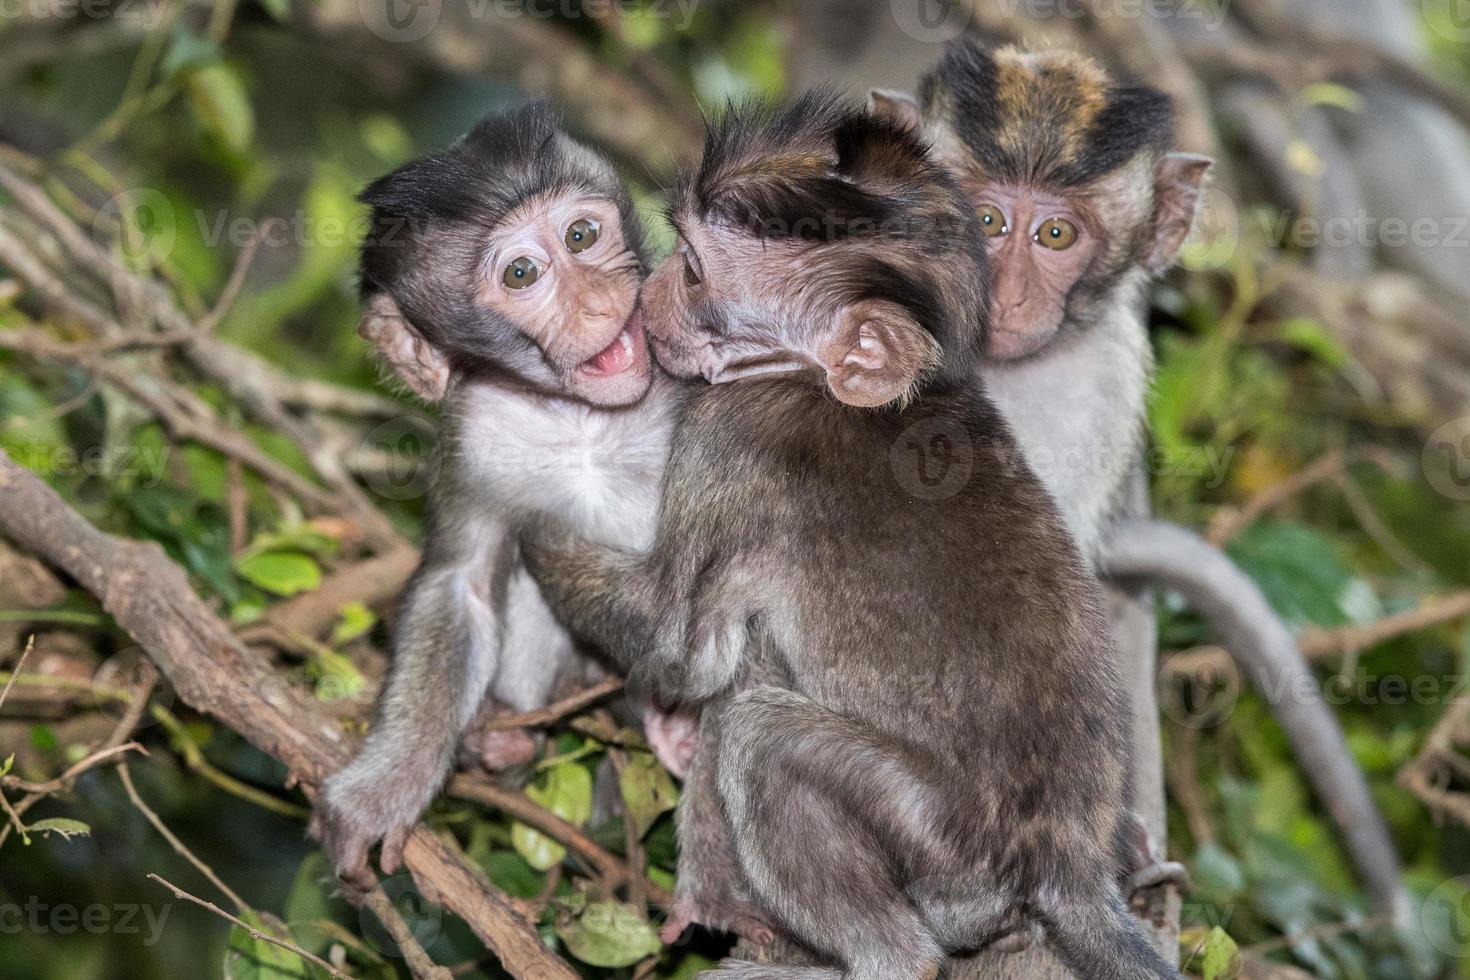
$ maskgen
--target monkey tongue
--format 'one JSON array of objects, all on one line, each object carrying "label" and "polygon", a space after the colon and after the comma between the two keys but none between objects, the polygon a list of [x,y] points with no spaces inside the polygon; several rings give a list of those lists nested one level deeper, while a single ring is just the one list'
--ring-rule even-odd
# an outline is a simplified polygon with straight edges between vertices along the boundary
[{"label": "monkey tongue", "polygon": [[636,346],[640,339],[637,335],[641,332],[635,314],[607,347],[581,364],[578,369],[584,374],[602,377],[615,375],[625,370],[632,365],[636,357]]}]

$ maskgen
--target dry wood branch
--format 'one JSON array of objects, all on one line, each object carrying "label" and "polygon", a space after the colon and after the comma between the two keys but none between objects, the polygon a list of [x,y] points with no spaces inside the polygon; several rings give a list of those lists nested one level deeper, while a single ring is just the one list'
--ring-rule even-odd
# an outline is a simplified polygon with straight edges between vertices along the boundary
[{"label": "dry wood branch", "polygon": [[[210,331],[241,288],[252,249],[245,249],[215,308],[196,324],[179,306],[168,289],[158,280],[126,271],[49,198],[39,186],[0,160],[0,186],[57,241],[76,266],[108,286],[121,308],[146,313],[146,319],[160,324],[195,370],[219,384],[263,424],[286,435],[296,443],[337,498],[331,510],[344,510],[358,520],[373,543],[385,549],[407,545],[385,516],[373,505],[335,453],[326,450],[326,441],[311,426],[285,409],[283,402],[284,375],[262,358],[210,335]],[[0,227],[0,258],[62,314],[81,321],[99,338],[121,330],[113,317],[73,295],[74,291],[36,259],[20,241]]]},{"label": "dry wood branch", "polygon": [[335,623],[343,605],[355,601],[367,606],[375,606],[396,597],[420,560],[416,549],[405,547],[340,569],[328,576],[317,589],[272,605],[265,614],[263,623],[250,625],[240,630],[242,640],[252,643],[265,638],[268,626],[310,637],[316,637]]},{"label": "dry wood branch", "polygon": [[1438,817],[1448,816],[1470,827],[1470,791],[1454,790],[1451,784],[1457,777],[1463,781],[1470,781],[1470,759],[1461,751],[1470,744],[1470,695],[1462,692],[1450,704],[1440,719],[1431,730],[1419,754],[1400,771],[1399,782],[1422,801]]},{"label": "dry wood branch", "polygon": [[[180,699],[237,731],[259,749],[285,763],[294,778],[313,786],[344,762],[349,751],[342,733],[309,699],[290,690],[284,679],[249,652],[191,590],[184,574],[157,546],[113,537],[95,529],[40,480],[0,452],[0,531],[23,548],[66,572],[99,599],[117,623],[142,645],[173,685]],[[422,825],[410,838],[404,857],[412,873],[468,923],[512,974],[543,980],[574,980],[575,972],[545,948],[535,930],[480,872],[456,857]]]}]

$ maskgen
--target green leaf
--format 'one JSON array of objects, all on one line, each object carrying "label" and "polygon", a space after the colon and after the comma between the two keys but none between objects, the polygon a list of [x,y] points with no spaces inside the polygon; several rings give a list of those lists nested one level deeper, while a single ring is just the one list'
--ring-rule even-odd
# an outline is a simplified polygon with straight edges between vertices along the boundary
[{"label": "green leaf", "polygon": [[663,948],[655,930],[640,910],[629,904],[608,901],[588,904],[578,916],[564,906],[556,921],[556,933],[566,945],[569,952],[579,960],[593,966],[614,968],[630,966],[649,956],[659,953]]},{"label": "green leaf", "polygon": [[660,815],[676,808],[679,798],[679,792],[671,777],[652,753],[636,752],[630,754],[627,764],[620,775],[620,789],[626,817],[633,820],[640,839],[646,834]]},{"label": "green leaf", "polygon": [[52,833],[57,834],[68,841],[74,836],[87,837],[91,835],[91,829],[89,825],[78,820],[57,817],[40,820],[27,826],[29,832],[42,834],[48,836]]},{"label": "green leaf", "polygon": [[[313,975],[304,959],[297,953],[252,936],[246,929],[236,925],[231,931],[223,965],[223,974],[226,980],[312,980]],[[270,920],[262,913],[247,909],[240,915],[240,919],[261,932],[288,934],[283,925]]]},{"label": "green leaf", "polygon": [[317,588],[321,580],[321,569],[317,562],[308,555],[297,552],[265,552],[242,557],[236,564],[236,570],[244,578],[260,588],[277,595],[286,597]]},{"label": "green leaf", "polygon": [[1204,980],[1232,980],[1239,975],[1241,967],[1239,951],[1236,943],[1222,928],[1215,926],[1206,937],[1202,953],[1202,973]]},{"label": "green leaf", "polygon": [[214,62],[190,71],[185,79],[185,89],[192,112],[208,133],[233,153],[242,153],[249,147],[254,130],[253,111],[240,74],[225,62]]},{"label": "green leaf", "polygon": [[498,888],[514,897],[528,899],[539,895],[545,883],[544,876],[534,868],[519,854],[513,851],[497,850],[486,855],[478,862]]},{"label": "green leaf", "polygon": [[320,954],[329,946],[330,938],[324,931],[311,925],[316,921],[328,919],[331,913],[331,905],[327,890],[327,883],[333,880],[330,864],[323,852],[311,851],[303,860],[298,868],[283,908],[283,914],[298,944],[312,953]]},{"label": "green leaf", "polygon": [[259,0],[261,6],[269,16],[280,23],[287,23],[290,19],[290,0]]},{"label": "green leaf", "polygon": [[1319,626],[1330,627],[1377,618],[1382,608],[1366,584],[1349,568],[1333,542],[1315,529],[1297,523],[1262,521],[1244,530],[1230,543],[1229,553],[1258,584],[1272,606],[1293,627]]},{"label": "green leaf", "polygon": [[335,702],[355,696],[366,686],[367,681],[348,657],[335,651],[324,648],[317,651],[310,661],[311,671],[316,680],[315,695],[320,701]]},{"label": "green leaf", "polygon": [[1317,320],[1307,317],[1294,317],[1282,321],[1277,328],[1281,340],[1312,355],[1318,360],[1332,368],[1341,369],[1350,363],[1349,354],[1337,337],[1331,333]]},{"label": "green leaf", "polygon": [[1246,878],[1244,870],[1237,859],[1216,842],[1210,842],[1201,847],[1189,862],[1190,873],[1194,892],[1217,904],[1223,904],[1236,898],[1246,887]]},{"label": "green leaf", "polygon": [[334,625],[330,643],[334,646],[341,646],[366,634],[377,623],[377,616],[362,602],[353,601],[345,604],[339,609],[339,621]]},{"label": "green leaf", "polygon": [[[592,810],[593,780],[588,769],[574,762],[559,764],[546,771],[537,782],[525,790],[529,797],[574,825],[581,826],[590,818]],[[566,856],[566,849],[560,843],[521,823],[512,823],[511,837],[513,847],[536,870],[545,871],[559,864]]]}]

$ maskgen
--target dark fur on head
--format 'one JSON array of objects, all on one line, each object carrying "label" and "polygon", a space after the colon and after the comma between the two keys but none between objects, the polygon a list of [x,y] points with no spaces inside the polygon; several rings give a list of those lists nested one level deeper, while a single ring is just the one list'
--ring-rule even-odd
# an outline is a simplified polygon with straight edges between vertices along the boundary
[{"label": "dark fur on head", "polygon": [[1168,149],[1174,113],[1168,96],[1149,87],[1115,84],[1094,61],[1069,51],[1025,52],[1010,46],[993,51],[966,37],[947,44],[941,63],[921,81],[920,98],[926,118],[944,118],[993,180],[1066,188],[1085,184],[1109,172],[1141,152],[1161,154]]},{"label": "dark fur on head", "polygon": [[390,293],[409,321],[461,369],[476,366],[487,351],[531,351],[535,346],[519,331],[477,307],[465,284],[474,278],[466,273],[480,265],[485,237],[515,209],[534,197],[582,192],[614,201],[620,216],[625,239],[646,265],[639,222],[632,202],[609,161],[561,132],[557,112],[540,100],[510,111],[488,115],[464,136],[444,150],[413,160],[371,184],[358,199],[372,208],[370,228],[361,248],[361,291],[365,301],[380,293]]},{"label": "dark fur on head", "polygon": [[906,308],[943,350],[943,363],[927,385],[947,389],[969,377],[983,346],[988,314],[988,276],[984,241],[975,213],[950,175],[931,159],[919,136],[829,90],[814,90],[786,103],[732,106],[708,129],[700,168],[683,178],[669,215],[677,228],[686,214],[714,224],[728,224],[765,239],[780,239],[810,248],[810,269],[841,304],[884,299]]}]

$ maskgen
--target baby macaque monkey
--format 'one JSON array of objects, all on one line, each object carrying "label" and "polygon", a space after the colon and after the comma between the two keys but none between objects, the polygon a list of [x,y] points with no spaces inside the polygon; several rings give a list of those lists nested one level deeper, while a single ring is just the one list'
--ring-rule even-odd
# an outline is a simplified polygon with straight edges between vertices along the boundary
[{"label": "baby macaque monkey", "polygon": [[363,333],[408,385],[428,400],[443,401],[443,425],[422,560],[401,601],[392,666],[376,723],[354,762],[325,781],[314,827],[350,894],[373,886],[367,851],[381,839],[383,870],[396,871],[407,835],[443,783],[460,739],[488,697],[516,711],[544,706],[559,686],[595,677],[600,669],[553,619],[517,555],[517,528],[533,515],[552,513],[597,541],[637,550],[651,545],[677,387],[652,369],[636,301],[645,268],[638,222],[630,199],[607,161],[561,132],[550,109],[534,105],[484,120],[450,148],[414,161],[369,186],[362,198],[374,211],[362,257]]},{"label": "baby macaque monkey", "polygon": [[[1259,690],[1313,690],[1309,671],[1289,631],[1250,580],[1223,554],[1184,528],[1128,515],[1127,491],[1143,446],[1146,395],[1154,365],[1147,329],[1147,285],[1171,266],[1192,227],[1209,159],[1170,151],[1172,107],[1167,95],[1143,86],[1119,84],[1094,60],[1070,51],[990,50],[970,38],[950,42],[939,65],[920,82],[919,97],[877,90],[869,96],[872,109],[920,133],[963,188],[983,226],[994,276],[990,333],[981,370],[985,385],[1066,519],[1083,553],[1105,577],[1154,582],[1177,590],[1210,618]],[[1402,920],[1407,904],[1391,839],[1334,718],[1321,699],[1293,697],[1273,700],[1274,709],[1380,907]]]},{"label": "baby macaque monkey", "polygon": [[[1175,978],[1128,913],[1116,882],[1129,821],[1128,701],[1115,673],[1099,591],[1043,487],[1030,472],[975,375],[988,315],[983,237],[971,206],[912,133],[819,93],[778,109],[731,111],[708,135],[701,167],[676,190],[671,215],[681,242],[646,285],[642,300],[659,362],[675,376],[722,382],[696,392],[675,430],[655,546],[647,558],[599,545],[536,521],[525,536],[524,557],[558,616],[627,671],[630,685],[668,704],[704,703],[703,723],[716,733],[716,783],[741,872],[758,906],[775,926],[836,965],[825,968],[726,963],[713,975],[781,980],[933,978],[946,951],[975,948],[1027,921],[1040,921],[1078,976],[1106,979]],[[913,493],[899,439],[912,425],[938,427],[970,461],[969,476],[943,493]]]}]

